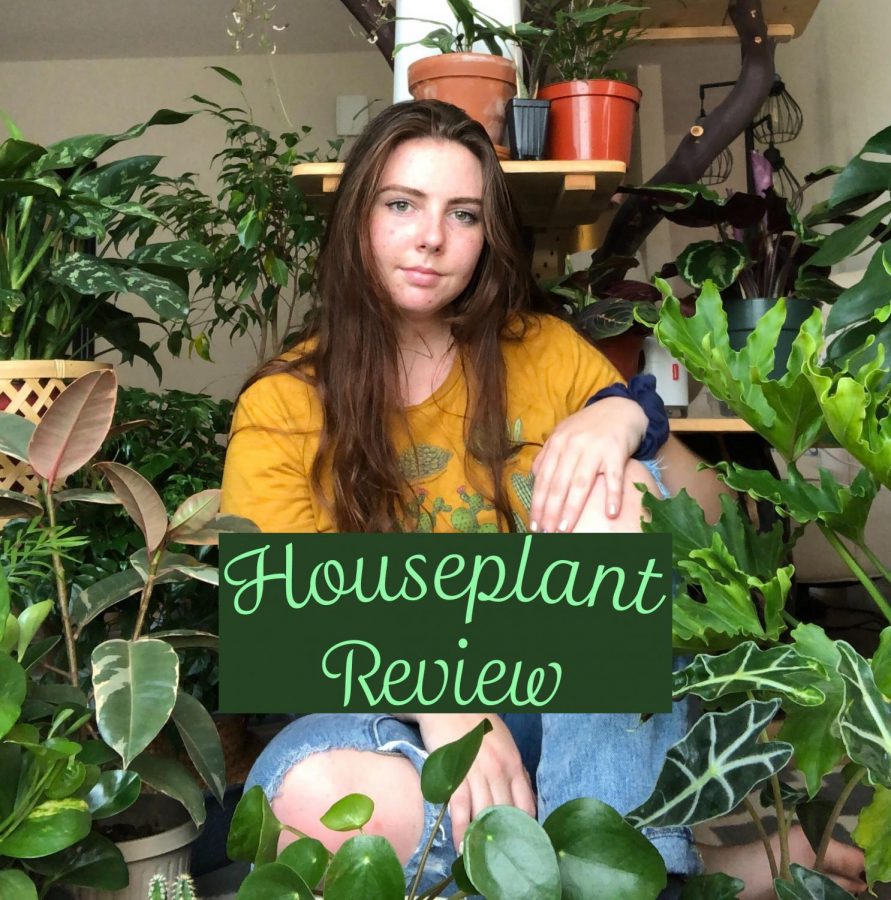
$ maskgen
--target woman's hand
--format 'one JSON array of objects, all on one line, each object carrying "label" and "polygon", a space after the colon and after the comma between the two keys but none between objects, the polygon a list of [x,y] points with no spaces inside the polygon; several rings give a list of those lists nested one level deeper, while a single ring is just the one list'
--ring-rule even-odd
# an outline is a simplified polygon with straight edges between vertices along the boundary
[{"label": "woman's hand", "polygon": [[467,713],[449,714],[428,713],[415,716],[425,748],[432,751],[463,736],[487,717],[494,729],[485,736],[478,755],[465,780],[454,793],[449,804],[455,849],[460,852],[460,845],[469,822],[485,808],[492,805],[509,805],[518,807],[534,817],[536,813],[535,799],[529,776],[522,764],[519,752],[508,728],[499,716]]},{"label": "woman's hand", "polygon": [[607,490],[607,516],[614,519],[620,513],[625,465],[644,439],[649,422],[645,412],[636,401],[620,397],[608,397],[571,415],[558,424],[533,462],[532,469],[535,478],[530,518],[531,531],[568,532],[573,531],[598,475],[605,475]]}]

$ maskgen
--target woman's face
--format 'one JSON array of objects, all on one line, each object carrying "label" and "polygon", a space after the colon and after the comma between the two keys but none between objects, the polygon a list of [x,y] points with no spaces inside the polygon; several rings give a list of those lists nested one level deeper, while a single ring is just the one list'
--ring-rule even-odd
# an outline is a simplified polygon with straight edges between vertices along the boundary
[{"label": "woman's face", "polygon": [[425,138],[404,141],[391,154],[382,173],[381,186],[375,198],[370,219],[370,243],[379,274],[392,301],[406,320],[423,322],[434,318],[462,292],[472,277],[484,243],[481,213],[483,183],[482,166],[474,154],[457,142]]}]

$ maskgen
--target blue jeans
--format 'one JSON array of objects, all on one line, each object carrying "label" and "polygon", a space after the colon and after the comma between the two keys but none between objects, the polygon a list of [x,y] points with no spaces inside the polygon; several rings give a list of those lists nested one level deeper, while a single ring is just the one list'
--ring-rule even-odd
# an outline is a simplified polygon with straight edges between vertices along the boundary
[{"label": "blue jeans", "polygon": [[[663,763],[666,750],[687,732],[686,703],[677,703],[671,713],[657,714],[641,725],[638,714],[564,714],[508,713],[503,716],[536,787],[538,819],[542,823],[555,808],[576,797],[597,797],[625,814],[649,797]],[[290,723],[263,751],[247,779],[246,789],[258,783],[270,799],[276,796],[289,769],[313,753],[337,749],[355,749],[408,758],[419,772],[427,756],[417,726],[377,713],[309,714]],[[689,828],[666,828],[643,830],[662,856],[669,872],[687,875],[698,872],[702,868]],[[447,812],[429,853],[421,883],[422,893],[448,875],[457,854],[452,842],[450,817]],[[405,867],[407,886],[416,871],[439,809],[424,801],[424,826],[418,845]]]},{"label": "blue jeans", "polygon": [[[542,823],[553,810],[568,801],[582,797],[596,797],[624,814],[644,802],[652,791],[669,747],[681,739],[688,730],[688,704],[686,700],[674,704],[671,713],[656,714],[642,724],[637,714],[506,713],[502,717],[514,739],[536,791],[538,820]],[[278,793],[289,769],[313,753],[337,749],[352,749],[407,757],[419,773],[427,754],[416,726],[379,713],[335,713],[306,715],[292,722],[264,749],[247,778],[246,789],[258,783],[271,801]],[[642,830],[662,856],[669,873],[688,875],[700,872],[702,865],[689,828],[676,827]],[[422,893],[448,875],[457,854],[452,842],[450,816],[446,813],[427,859],[421,883]],[[424,826],[419,843],[405,867],[407,887],[411,882],[434,825],[439,809],[424,801]],[[663,493],[667,496],[656,462],[645,461]]]}]

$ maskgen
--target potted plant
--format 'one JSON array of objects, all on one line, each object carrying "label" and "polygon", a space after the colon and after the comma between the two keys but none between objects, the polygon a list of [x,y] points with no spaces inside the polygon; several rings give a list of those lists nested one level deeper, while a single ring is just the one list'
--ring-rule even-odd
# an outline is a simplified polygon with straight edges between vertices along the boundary
[{"label": "potted plant", "polygon": [[[541,99],[550,101],[550,121],[546,154],[550,159],[598,159],[619,160],[629,165],[635,115],[641,96],[639,89],[625,81],[623,73],[610,69],[616,53],[640,36],[639,20],[645,7],[624,3],[605,3],[600,0],[535,0],[531,7],[536,21],[546,23],[543,27],[524,31],[531,89]],[[551,67],[559,80],[536,88]]]},{"label": "potted plant", "polygon": [[[251,523],[217,515],[220,492],[208,489],[185,499],[171,517],[151,485],[130,467],[112,461],[97,464],[112,492],[62,487],[64,479],[82,467],[101,447],[113,418],[117,389],[114,371],[91,372],[74,382],[47,411],[37,425],[12,414],[0,414],[0,451],[28,462],[41,480],[41,499],[4,491],[5,535],[23,535],[13,576],[27,583],[29,553],[48,560],[55,599],[33,603],[34,589],[10,598],[4,581],[0,586],[5,671],[3,717],[0,726],[4,778],[20,779],[20,789],[4,796],[0,848],[4,871],[11,866],[19,883],[47,887],[57,882],[93,889],[118,890],[146,876],[132,897],[143,897],[149,877],[157,871],[157,863],[142,862],[154,852],[179,856],[170,865],[181,870],[187,863],[187,847],[205,819],[205,795],[178,760],[149,753],[149,745],[164,727],[176,729],[198,774],[219,801],[225,784],[219,736],[207,710],[181,688],[178,648],[214,641],[214,635],[194,629],[149,629],[154,620],[153,597],[157,585],[194,578],[214,583],[217,569],[177,548],[214,544],[221,530],[251,529]],[[70,529],[59,526],[59,508],[69,503],[121,504],[136,522],[145,544],[130,557],[128,570],[115,573],[77,592],[65,569],[72,550]],[[129,597],[137,598],[132,613],[111,621],[114,632],[97,644],[85,639],[87,626],[98,617],[112,618]],[[165,797],[140,798],[142,783],[176,801],[170,809],[156,809]],[[119,827],[116,844],[93,825],[106,818]],[[144,868],[127,873],[126,857]],[[127,817],[136,802],[152,806]],[[59,622],[39,632],[44,622]],[[165,835],[155,842],[154,830]]]},{"label": "potted plant", "polygon": [[[139,324],[146,321],[115,304],[122,294],[136,294],[143,298],[161,322],[185,318],[189,308],[188,271],[210,261],[207,249],[189,241],[147,243],[163,223],[141,201],[161,157],[142,155],[101,163],[103,155],[155,125],[182,123],[192,114],[161,110],[147,121],[117,135],[88,135],[70,138],[45,147],[25,141],[17,128],[0,147],[0,232],[8,237],[0,243],[0,410],[10,410],[36,421],[69,380],[97,366],[84,362],[84,335],[101,337],[127,361],[143,357],[161,377],[152,347],[141,341]],[[0,487],[36,489],[38,480],[23,466],[8,462],[0,474]],[[136,246],[125,258],[118,255],[119,242],[134,237]]]},{"label": "potted plant", "polygon": [[[438,26],[417,43],[441,53],[414,61],[408,68],[408,87],[414,99],[438,99],[458,106],[482,124],[496,148],[502,144],[505,125],[505,108],[508,101],[516,93],[517,69],[513,60],[504,56],[500,42],[515,39],[515,31],[476,10],[469,0],[447,0],[456,20],[456,25],[424,19]],[[473,47],[479,42],[485,44],[489,53],[474,52]],[[402,44],[394,47],[394,55],[406,45]]]}]

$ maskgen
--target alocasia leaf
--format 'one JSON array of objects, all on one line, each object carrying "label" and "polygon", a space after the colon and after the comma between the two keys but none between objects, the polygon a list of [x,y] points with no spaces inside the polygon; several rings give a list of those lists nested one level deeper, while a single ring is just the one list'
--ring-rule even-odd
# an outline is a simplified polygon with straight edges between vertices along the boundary
[{"label": "alocasia leaf", "polygon": [[702,716],[684,738],[669,750],[652,794],[644,803],[625,816],[637,828],[691,825],[729,813],[737,807],[753,788],[781,770],[791,757],[792,749],[789,744],[773,741],[761,743],[759,737],[778,709],[779,699],[766,702],[749,701],[726,713],[712,712]]},{"label": "alocasia leaf", "polygon": [[735,693],[759,692],[780,695],[802,705],[813,706],[823,702],[825,696],[817,686],[822,676],[822,666],[817,661],[802,655],[792,646],[780,646],[761,651],[754,642],[748,641],[722,655],[699,655],[685,668],[674,673],[672,690],[675,698],[691,693],[710,701]]}]

